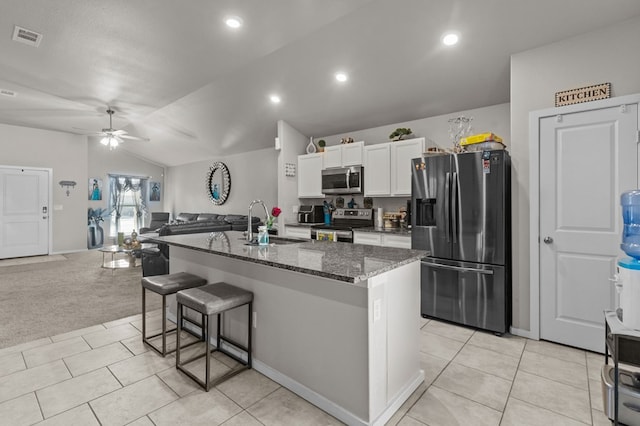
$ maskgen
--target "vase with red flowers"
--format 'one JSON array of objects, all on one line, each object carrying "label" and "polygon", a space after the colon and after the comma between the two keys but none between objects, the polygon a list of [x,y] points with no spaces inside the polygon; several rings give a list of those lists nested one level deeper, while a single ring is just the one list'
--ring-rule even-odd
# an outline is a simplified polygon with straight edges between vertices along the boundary
[{"label": "vase with red flowers", "polygon": [[272,229],[275,219],[281,214],[281,210],[278,206],[274,206],[271,211],[271,215],[268,217],[266,221],[267,229]]}]

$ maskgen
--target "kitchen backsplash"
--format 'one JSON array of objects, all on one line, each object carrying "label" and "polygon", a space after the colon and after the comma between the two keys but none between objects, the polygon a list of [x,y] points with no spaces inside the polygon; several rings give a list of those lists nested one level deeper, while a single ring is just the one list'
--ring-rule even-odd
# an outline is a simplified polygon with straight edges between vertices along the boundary
[{"label": "kitchen backsplash", "polygon": [[[410,197],[373,197],[372,200],[373,204],[372,208],[375,209],[382,207],[385,212],[398,212],[402,206],[406,208],[406,204],[410,199]],[[340,195],[344,200],[344,208],[348,208],[349,201],[353,198],[358,208],[364,208],[364,196],[360,195]],[[335,207],[337,196],[330,196],[330,197],[315,199],[306,199],[300,204],[318,204],[322,205],[325,200],[332,203]]]}]

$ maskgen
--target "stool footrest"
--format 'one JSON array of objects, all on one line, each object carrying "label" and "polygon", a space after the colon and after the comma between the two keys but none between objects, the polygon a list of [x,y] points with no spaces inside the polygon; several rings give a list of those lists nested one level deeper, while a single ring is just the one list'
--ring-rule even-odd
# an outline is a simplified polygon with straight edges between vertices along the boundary
[{"label": "stool footrest", "polygon": [[[217,378],[209,383],[209,388],[213,387],[219,384],[241,372],[250,368],[246,365],[242,365],[234,369]],[[176,366],[177,369],[188,376],[202,387],[208,390],[205,382],[189,371],[183,368],[182,364]]]}]

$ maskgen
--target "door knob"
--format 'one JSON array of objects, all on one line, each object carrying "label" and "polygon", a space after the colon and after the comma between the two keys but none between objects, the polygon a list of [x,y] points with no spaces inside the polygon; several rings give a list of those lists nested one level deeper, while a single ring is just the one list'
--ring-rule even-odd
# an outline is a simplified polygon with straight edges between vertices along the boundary
[{"label": "door knob", "polygon": [[552,238],[548,236],[544,238],[543,241],[545,244],[549,244],[553,243],[553,238]]}]

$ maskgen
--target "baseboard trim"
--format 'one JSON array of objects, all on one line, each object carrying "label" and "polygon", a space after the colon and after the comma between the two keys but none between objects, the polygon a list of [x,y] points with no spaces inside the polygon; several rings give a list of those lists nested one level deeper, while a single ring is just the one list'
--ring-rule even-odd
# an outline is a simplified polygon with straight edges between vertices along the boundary
[{"label": "baseboard trim", "polygon": [[532,338],[533,334],[531,331],[512,327],[510,329],[510,333],[514,335],[534,340],[538,340],[537,338],[533,337]]}]

